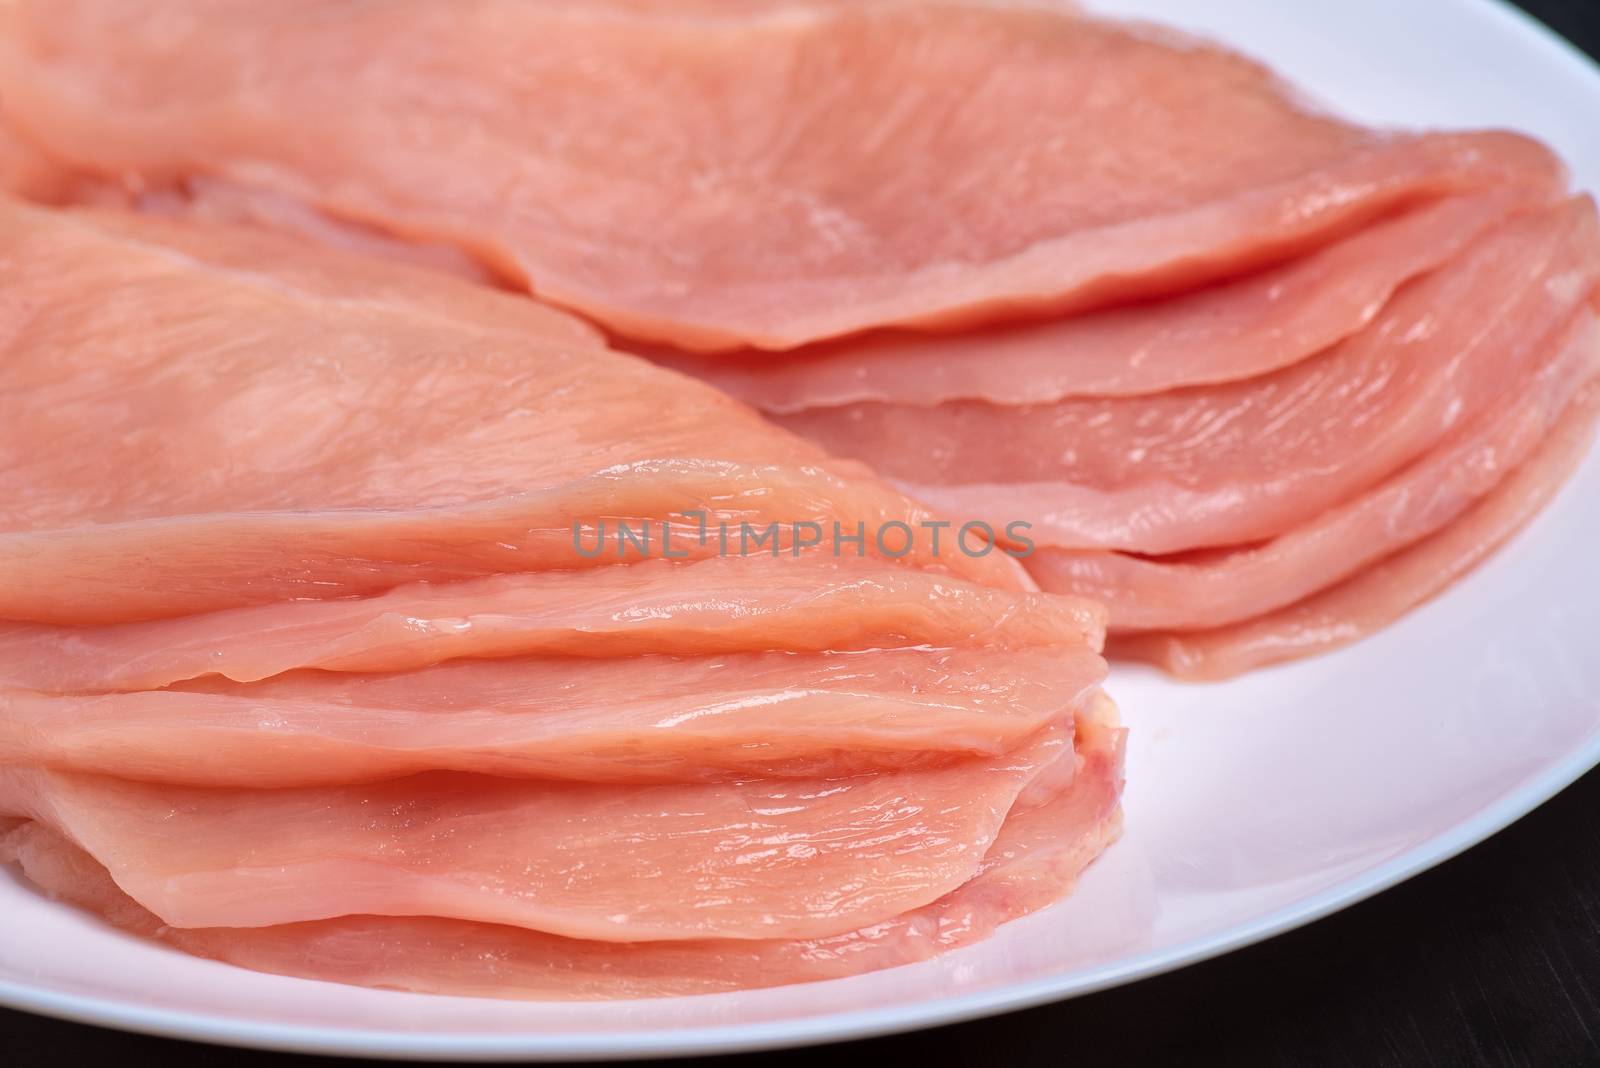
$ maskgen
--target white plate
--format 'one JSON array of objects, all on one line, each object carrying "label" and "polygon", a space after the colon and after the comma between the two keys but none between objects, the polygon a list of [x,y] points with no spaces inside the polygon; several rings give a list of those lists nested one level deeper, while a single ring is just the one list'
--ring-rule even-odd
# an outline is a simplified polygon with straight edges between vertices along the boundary
[{"label": "white plate", "polygon": [[[1277,933],[1357,901],[1460,851],[1524,814],[1600,760],[1600,558],[1600,457],[1595,457],[1539,521],[1471,579],[1376,638],[1347,651],[1214,687],[1179,687],[1140,670],[1118,670],[1113,686],[1132,731],[1125,838],[1089,871],[1072,900],[1005,928],[998,938],[929,963],[831,983],[664,1001],[564,1005],[427,997],[271,977],[194,959],[119,934],[0,875],[0,1001],[20,1008],[147,1032],[263,1047],[390,1056],[504,1059],[625,1056],[748,1049],[875,1034],[958,1020],[1092,991],[1183,965]],[[1372,122],[1521,128],[1558,148],[1588,190],[1600,184],[1600,71],[1535,23],[1489,0],[1207,0],[1100,0],[1098,10],[1139,15],[1206,32],[1264,59],[1337,108]]]}]

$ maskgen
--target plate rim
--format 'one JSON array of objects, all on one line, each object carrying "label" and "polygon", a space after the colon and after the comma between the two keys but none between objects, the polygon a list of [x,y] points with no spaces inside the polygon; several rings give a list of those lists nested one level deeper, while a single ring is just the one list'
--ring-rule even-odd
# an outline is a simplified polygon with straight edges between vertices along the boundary
[{"label": "plate rim", "polygon": [[[403,1060],[449,1059],[468,1062],[631,1060],[774,1050],[877,1037],[967,1021],[1070,999],[1158,976],[1276,937],[1351,907],[1451,859],[1517,822],[1600,764],[1600,726],[1580,746],[1451,828],[1320,892],[1223,930],[1097,967],[903,1005],[835,1012],[770,1021],[598,1033],[509,1032],[487,1036],[458,1032],[396,1032],[354,1027],[312,1026],[241,1019],[223,1014],[132,1005],[111,997],[69,993],[0,978],[0,1007],[67,1021],[159,1037],[270,1051]],[[1445,0],[1500,25],[1546,53],[1549,59],[1589,78],[1600,94],[1600,63],[1532,14],[1505,0]]]}]

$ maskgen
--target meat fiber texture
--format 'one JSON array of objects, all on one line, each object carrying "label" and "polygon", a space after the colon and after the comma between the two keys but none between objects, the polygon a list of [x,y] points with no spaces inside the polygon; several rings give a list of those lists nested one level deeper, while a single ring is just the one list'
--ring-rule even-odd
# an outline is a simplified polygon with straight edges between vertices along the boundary
[{"label": "meat fiber texture", "polygon": [[[58,210],[0,201],[0,338],[0,811],[9,829],[1,849],[47,890],[192,952],[293,975],[503,996],[638,996],[826,978],[916,960],[1055,900],[1118,831],[1121,732],[1102,693],[1105,613],[1096,602],[1043,593],[998,549],[883,551],[870,536],[851,549],[775,536],[753,553],[695,537],[691,515],[765,524],[917,525],[933,516],[854,464],[834,460],[705,385],[606,348],[595,330],[560,311],[435,271],[248,228],[101,208]],[[684,523],[677,549],[582,552],[618,519]],[[517,965],[473,974],[463,948],[491,940]],[[360,943],[368,963],[326,955],[327,937]]]},{"label": "meat fiber texture", "polygon": [[1284,533],[1305,516],[1321,512],[1428,452],[1462,421],[1503,402],[1508,391],[1549,348],[1549,338],[1586,303],[1600,273],[1600,238],[1592,203],[1585,198],[1511,220],[1446,265],[1399,292],[1370,325],[1349,339],[1278,371],[1233,382],[1125,398],[1071,399],[1043,405],[1009,406],[973,401],[926,407],[870,402],[784,416],[780,422],[825,444],[838,454],[863,458],[922,498],[953,514],[1030,521],[1038,545],[1164,553],[1257,541]]},{"label": "meat fiber texture", "polygon": [[16,127],[52,158],[148,186],[197,175],[286,195],[332,215],[413,239],[458,245],[547,301],[581,311],[617,333],[694,350],[783,349],[885,327],[954,328],[1026,314],[1044,316],[1172,293],[1289,258],[1426,197],[1519,182],[1550,163],[1540,148],[1510,133],[1413,136],[1372,131],[1322,115],[1286,94],[1273,74],[1236,54],[1161,29],[1089,19],[1056,5],[937,2],[711,4],[400,0],[382,5],[313,0],[263,4],[250,0],[17,0],[0,12],[0,98]]},{"label": "meat fiber texture", "polygon": [[[1585,453],[1600,405],[1600,226],[1550,151],[1514,133],[1372,131],[1318,112],[1252,60],[1164,30],[1089,18],[1067,6],[966,2],[333,2],[18,0],[0,7],[0,181],[17,196],[74,210],[0,206],[0,814],[0,850],[47,890],[187,951],[270,971],[417,990],[546,997],[691,993],[844,975],[927,957],[1055,900],[1118,831],[1122,734],[1102,692],[1102,645],[1189,678],[1214,678],[1342,644],[1377,629],[1472,569],[1538,511]],[[905,553],[804,545],[794,529],[956,525],[972,518],[998,531],[975,553],[913,537]],[[618,525],[677,524],[681,557],[579,551]],[[791,527],[753,557],[693,532],[695,523]]]},{"label": "meat fiber texture", "polygon": [[[836,462],[708,387],[604,349],[582,323],[520,298],[398,265],[307,249],[245,230],[191,230],[171,220],[89,213],[56,214],[0,203],[5,369],[0,405],[0,617],[65,624],[124,622],[291,599],[377,592],[402,583],[615,563],[625,546],[601,539],[601,523],[655,524],[679,521],[674,553],[706,556],[720,551],[715,524],[919,525],[933,517],[853,464]],[[934,553],[925,536],[900,561],[1013,590],[1028,583],[1004,554]],[[574,552],[577,523],[585,545],[604,548],[593,556]],[[115,455],[118,477],[106,478],[106,457]],[[711,525],[711,538],[693,536],[697,522]]]},{"label": "meat fiber texture", "polygon": [[[1600,234],[1592,201],[1579,197],[1542,207],[1527,203],[1404,284],[1352,335],[1277,368],[1218,384],[1021,404],[974,399],[919,403],[877,400],[801,409],[774,419],[836,452],[868,461],[914,494],[958,517],[979,516],[1000,529],[1018,517],[1032,521],[1029,569],[1044,588],[1100,599],[1109,608],[1113,654],[1152,660],[1183,678],[1214,678],[1348,643],[1387,624],[1481,562],[1551,496],[1575,465],[1595,413],[1581,398],[1600,370],[1600,340],[1593,319],[1600,273]],[[1146,313],[1164,315],[1181,297]]]},{"label": "meat fiber texture", "polygon": [[[1104,600],[1121,652],[1173,635],[1268,622],[1416,543],[1442,535],[1536,453],[1592,373],[1582,309],[1593,304],[1597,241],[1592,204],[1567,198],[1564,167],[1546,148],[1513,133],[1373,131],[1320,112],[1255,61],[1163,29],[1088,17],[1070,6],[948,2],[668,4],[658,2],[387,4],[23,0],[4,9],[0,85],[24,186],[57,169],[119,188],[143,210],[248,221],[518,286],[581,314],[658,362],[704,379],[841,457],[857,459],[956,522],[1028,523],[1029,571],[1045,588]],[[387,519],[366,535],[389,545],[435,536]],[[381,560],[382,586],[402,580],[416,560]],[[312,545],[349,535],[307,526],[290,535]],[[181,590],[184,611],[223,608]],[[210,530],[256,555],[254,537]],[[491,509],[472,524],[499,527],[510,519]]]},{"label": "meat fiber texture", "polygon": [[98,860],[44,823],[29,821],[0,834],[0,861],[16,860],[31,880],[52,895],[94,911],[118,926],[160,939],[187,952],[268,972],[371,986],[453,994],[543,998],[638,997],[705,993],[840,977],[920,960],[985,937],[1001,923],[1046,906],[1066,893],[1085,866],[1118,836],[1123,733],[1114,727],[1114,712],[1102,696],[1079,719],[1077,768],[1069,784],[1020,800],[977,866],[976,875],[951,892],[888,921],[822,938],[693,939],[635,942],[574,939],[515,926],[433,917],[362,915],[258,927],[181,927],[167,924],[126,892]]}]

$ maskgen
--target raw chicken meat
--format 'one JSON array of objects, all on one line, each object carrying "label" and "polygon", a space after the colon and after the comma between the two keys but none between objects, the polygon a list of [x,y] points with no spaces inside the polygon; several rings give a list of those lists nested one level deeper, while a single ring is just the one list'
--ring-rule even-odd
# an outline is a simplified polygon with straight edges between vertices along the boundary
[{"label": "raw chicken meat", "polygon": [[1538,514],[1587,455],[1600,413],[1600,389],[1590,386],[1574,401],[1570,410],[1535,456],[1451,525],[1327,591],[1260,618],[1212,630],[1174,634],[1136,634],[1111,640],[1116,655],[1156,663],[1174,677],[1197,680],[1222,679],[1274,663],[1345,646],[1387,625],[1460,579]]},{"label": "raw chicken meat", "polygon": [[[914,528],[933,517],[852,464],[836,463],[708,387],[601,348],[586,328],[557,313],[450,278],[307,246],[295,257],[282,241],[258,245],[254,233],[208,228],[168,241],[174,222],[50,212],[0,203],[3,377],[0,395],[0,618],[71,624],[128,621],[288,599],[376,592],[407,581],[455,579],[507,571],[615,564],[576,553],[577,530],[592,544],[604,521],[664,521],[701,510],[711,521],[878,528],[892,520]],[[1003,554],[936,553],[919,537],[903,560],[1000,586],[1026,586],[1019,568]],[[715,556],[717,542],[684,538],[676,551]],[[107,480],[102,458],[115,449],[119,477]]]},{"label": "raw chicken meat", "polygon": [[[1190,678],[1216,677],[1354,640],[1442,589],[1528,520],[1580,459],[1600,415],[1600,222],[1551,152],[1511,132],[1377,132],[1318,113],[1254,62],[1200,41],[1051,4],[809,0],[458,0],[12,0],[0,4],[0,851],[47,891],[191,953],[284,974],[422,991],[533,997],[655,997],[831,978],[926,958],[1057,900],[1119,831],[1124,737],[1105,694],[1103,646]],[[961,523],[992,527],[975,552]],[[661,367],[610,347],[626,337]]]},{"label": "raw chicken meat", "polygon": [[0,762],[83,770],[154,782],[210,786],[280,787],[370,781],[438,769],[589,782],[660,783],[755,777],[835,777],[885,769],[937,765],[963,756],[1000,756],[1087,699],[1106,673],[1105,661],[1086,646],[1048,644],[1014,649],[980,645],[816,653],[740,652],[712,656],[522,657],[505,661],[455,661],[416,671],[381,675],[293,672],[256,685],[207,680],[148,691],[54,695],[0,690]]},{"label": "raw chicken meat", "polygon": [[974,875],[1018,794],[1059,760],[1070,775],[1074,742],[1070,722],[1056,722],[1007,755],[855,777],[637,786],[516,780],[440,772],[366,785],[244,790],[149,784],[27,766],[0,767],[0,812],[42,821],[94,856],[129,895],[173,927],[254,927],[348,915],[425,915],[507,924],[578,938],[625,942],[703,938],[822,938],[887,920],[950,892]]},{"label": "raw chicken meat", "polygon": [[61,693],[149,689],[212,674],[247,683],[299,668],[373,672],[416,668],[451,658],[529,655],[595,657],[777,650],[824,652],[904,645],[1018,647],[1044,644],[1098,650],[1103,641],[1105,610],[1097,604],[1070,598],[1009,593],[871,558],[756,555],[682,562],[656,559],[621,567],[506,575],[439,585],[415,584],[371,598],[288,602],[166,620],[92,628],[0,623],[0,687]]},{"label": "raw chicken meat", "polygon": [[780,4],[708,17],[653,4],[387,1],[16,0],[0,9],[0,100],[23,134],[63,163],[156,186],[200,174],[289,196],[334,215],[414,239],[458,244],[547,300],[580,310],[619,333],[697,349],[784,348],[888,325],[955,327],[1011,316],[1055,314],[1179,290],[1285,259],[1423,197],[1519,180],[1551,166],[1545,150],[1514,134],[1387,135],[1334,120],[1303,107],[1263,68],[1230,52],[1159,29],[1087,19],[1053,8],[972,3]]},{"label": "raw chicken meat", "polygon": [[[302,250],[306,241],[449,273],[483,286],[499,286],[499,281],[492,271],[455,246],[402,241],[372,227],[336,219],[290,197],[264,190],[240,186],[198,175],[168,188],[145,191],[122,206],[145,215],[168,216],[192,222],[205,222],[252,226],[300,238],[292,246]],[[296,255],[303,260],[303,250]]]},{"label": "raw chicken meat", "polygon": [[924,406],[969,399],[1008,405],[1043,404],[1069,397],[1143,395],[1180,387],[1238,380],[1286,367],[1353,334],[1377,316],[1395,289],[1411,278],[1442,265],[1515,206],[1558,192],[1556,173],[1523,189],[1449,198],[1404,211],[1300,259],[1163,300],[1124,305],[1102,311],[959,334],[922,335],[907,333],[845,340],[775,358],[769,355],[688,357],[660,348],[647,352],[656,361],[688,372],[766,412],[785,414],[870,400]]},{"label": "raw chicken meat", "polygon": [[1018,519],[1033,523],[1030,537],[1039,545],[1165,553],[1250,542],[1283,534],[1310,516],[1337,505],[1423,455],[1465,420],[1495,404],[1587,300],[1600,276],[1600,233],[1592,200],[1584,197],[1509,221],[1435,273],[1406,286],[1365,330],[1314,358],[1244,381],[1138,397],[1069,400],[1047,405],[1012,407],[968,401],[930,408],[873,403],[807,411],[777,420],[835,453],[864,460],[918,498],[959,519],[982,518],[999,529]]},{"label": "raw chicken meat", "polygon": [[[664,524],[674,524],[672,550],[700,558],[718,555],[718,541],[677,540],[699,522],[726,526],[735,540],[746,522],[758,533],[774,522],[832,530],[842,555],[857,551],[842,539],[900,524],[917,529],[947,522],[866,477],[839,477],[819,468],[677,460],[626,465],[561,485],[472,505],[399,511],[371,509],[201,515],[0,535],[0,617],[60,624],[101,624],[160,618],[287,600],[371,594],[414,581],[440,582],[506,572],[617,564],[636,558],[618,531],[651,528],[658,552]],[[930,539],[917,542],[911,562],[1005,589],[1036,589],[1014,560],[999,553],[934,551]],[[619,553],[577,560],[573,545],[593,546],[601,532]],[[686,502],[707,502],[697,510],[686,509]],[[798,545],[786,537],[786,554]]]},{"label": "raw chicken meat", "polygon": [[0,120],[0,191],[42,203],[63,203],[74,198],[75,173],[71,168],[63,167],[37,150],[5,122]]},{"label": "raw chicken meat", "polygon": [[[832,556],[792,525],[811,518],[862,527],[936,519],[852,463],[835,461],[704,385],[608,350],[592,329],[550,308],[411,267],[209,223],[102,211],[55,212],[0,202],[3,366],[0,391],[0,661],[0,810],[21,853],[92,860],[168,929],[259,928],[391,918],[401,936],[439,924],[556,944],[579,962],[605,953],[591,944],[742,944],[786,960],[792,941],[874,938],[917,919],[1027,842],[1039,847],[1038,875],[1018,868],[1017,910],[1045,904],[1114,833],[1117,773],[1097,763],[1093,819],[996,843],[1007,821],[1062,802],[1080,768],[1073,740],[1105,674],[1100,606],[1037,593],[1010,557],[882,547]],[[610,552],[606,522],[683,520],[677,551]],[[791,527],[745,555],[695,533],[694,516]],[[997,923],[1014,909],[980,900],[973,922]]]},{"label": "raw chicken meat", "polygon": [[969,882],[931,904],[869,928],[810,942],[712,940],[642,943],[578,941],[525,930],[441,919],[360,916],[253,929],[188,929],[168,926],[124,893],[93,858],[41,825],[28,822],[0,836],[0,863],[15,858],[30,878],[54,896],[89,909],[117,925],[168,942],[188,952],[268,972],[380,987],[497,997],[558,998],[639,997],[693,994],[841,977],[917,961],[988,936],[1001,924],[1064,897],[1079,874],[1119,833],[1123,732],[1114,727],[1113,711],[1103,697],[1077,727],[1078,769],[1067,790],[1012,813]]},{"label": "raw chicken meat", "polygon": [[[366,305],[394,305],[413,315],[428,315],[478,330],[497,328],[520,334],[532,342],[594,346],[603,344],[602,334],[590,324],[540,302],[482,285],[480,278],[442,269],[425,247],[327,234],[332,224],[297,224],[283,219],[288,209],[214,207],[214,199],[185,198],[181,204],[149,193],[126,206],[74,212],[70,215],[106,237],[122,237],[132,246],[187,255],[199,265],[221,268],[240,281],[290,288],[314,297]],[[300,229],[319,235],[321,248],[294,234]],[[267,219],[279,225],[277,230],[264,226]],[[456,273],[456,281],[438,275]]]},{"label": "raw chicken meat", "polygon": [[[588,329],[555,312],[397,265],[332,258],[186,222],[0,207],[15,282],[2,403],[17,417],[0,435],[17,493],[0,513],[7,573],[0,727],[0,812],[41,822],[104,865],[117,885],[171,928],[262,927],[377,916],[520,926],[564,945],[838,938],[930,906],[977,876],[1011,809],[1036,809],[1075,777],[1074,720],[1104,676],[1098,606],[971,585],[946,570],[1021,578],[993,562],[804,556],[778,538],[760,555],[621,563],[553,537],[631,515],[686,516],[691,508],[751,520],[916,518],[927,513],[702,386],[606,350]],[[398,577],[378,563],[399,557],[455,584],[408,586],[361,600],[332,599]],[[110,447],[129,459],[124,476],[108,483],[90,461]],[[493,537],[495,509],[520,540],[542,539],[542,558]],[[161,580],[210,555],[186,589]],[[28,451],[28,433],[59,437],[60,450]],[[116,596],[88,598],[95,578],[123,583]],[[531,557],[548,571],[490,575]],[[253,602],[205,616],[134,620]],[[387,545],[408,524],[431,538]],[[327,530],[333,552],[301,536]]]},{"label": "raw chicken meat", "polygon": [[1402,548],[1449,526],[1541,446],[1577,391],[1600,372],[1600,331],[1593,313],[1585,309],[1553,349],[1553,355],[1519,394],[1508,389],[1504,410],[1487,412],[1477,422],[1385,483],[1260,546],[1204,552],[1171,559],[1098,551],[1079,552],[1044,548],[1028,558],[1028,567],[1044,588],[1103,600],[1110,610],[1110,622],[1119,632],[1218,628],[1281,608],[1337,583]]},{"label": "raw chicken meat", "polygon": [[[526,314],[515,324],[435,315],[413,299],[358,298],[320,284],[333,265],[284,272],[270,261],[253,273],[197,260],[164,243],[132,240],[93,216],[67,216],[8,205],[4,210],[8,306],[3,475],[0,520],[6,530],[35,530],[210,512],[441,508],[501,497],[513,486],[553,485],[635,462],[682,457],[685,445],[711,446],[707,423],[733,444],[725,456],[753,463],[819,458],[717,394],[605,351],[559,313],[545,312],[553,326],[535,333]],[[122,452],[122,478],[104,480],[94,448],[115,433]],[[660,406],[655,419],[641,420],[635,393],[676,389],[684,403]],[[418,274],[415,281],[508,301],[441,276]],[[50,451],[29,448],[41,438],[56,443]],[[567,403],[532,403],[551,394]],[[103,338],[122,342],[108,353]]]}]

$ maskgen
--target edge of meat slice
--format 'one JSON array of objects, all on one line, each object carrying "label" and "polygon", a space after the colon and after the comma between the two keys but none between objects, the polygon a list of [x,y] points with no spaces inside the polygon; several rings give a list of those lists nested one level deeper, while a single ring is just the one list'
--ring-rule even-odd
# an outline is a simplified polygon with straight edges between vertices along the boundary
[{"label": "edge of meat slice", "polygon": [[442,916],[519,926],[572,937],[628,942],[704,938],[824,937],[885,920],[944,895],[974,875],[1019,794],[1053,766],[1073,769],[1072,709],[1007,755],[853,777],[643,786],[518,780],[440,772],[369,784],[257,790],[180,787],[20,766],[0,767],[0,812],[37,819],[67,836],[108,867],[119,886],[174,927],[255,927],[357,914]]},{"label": "edge of meat slice", "polygon": [[1387,482],[1281,536],[1259,546],[1166,559],[1115,553],[1041,549],[1028,557],[1028,569],[1046,590],[1097,599],[1107,606],[1114,631],[1210,629],[1239,622],[1299,601],[1448,526],[1536,452],[1564,415],[1573,396],[1600,371],[1600,324],[1586,308],[1554,347],[1555,354],[1502,412],[1490,412]]},{"label": "edge of meat slice", "polygon": [[[682,521],[698,511],[711,523],[816,523],[818,530],[923,526],[936,518],[854,463],[835,461],[704,385],[603,348],[564,314],[441,275],[238,230],[94,213],[61,213],[8,202],[0,205],[6,386],[0,406],[0,617],[51,623],[107,623],[292,599],[371,593],[410,581],[457,579],[514,570],[608,566],[626,558],[582,554],[603,522]],[[1004,554],[939,553],[919,534],[901,562],[1022,590],[1032,581]],[[684,538],[677,548],[691,557],[717,555],[717,540]],[[120,478],[104,478],[103,455],[117,450]]]},{"label": "edge of meat slice", "polygon": [[403,244],[327,223],[299,220],[292,202],[279,203],[263,195],[244,202],[243,192],[231,201],[199,182],[204,191],[178,202],[178,194],[147,193],[131,203],[107,206],[69,202],[70,214],[104,234],[144,246],[168,249],[241,276],[353,304],[396,304],[412,314],[430,314],[477,329],[497,327],[540,342],[603,346],[605,338],[597,328],[573,315],[522,294],[493,288],[481,277],[439,261],[426,246]]},{"label": "edge of meat slice", "polygon": [[1077,726],[1078,769],[1066,790],[1008,818],[973,879],[931,904],[863,930],[814,941],[730,941],[615,943],[573,940],[521,929],[434,918],[351,917],[255,929],[186,929],[167,926],[123,892],[95,859],[38,823],[24,823],[0,833],[0,863],[15,862],[42,892],[93,912],[118,927],[161,941],[188,953],[270,973],[375,987],[457,995],[553,999],[652,997],[695,994],[824,980],[913,963],[990,936],[999,925],[1045,907],[1068,894],[1080,873],[1119,835],[1123,732],[1115,726],[1114,710],[1103,696]]},{"label": "edge of meat slice", "polygon": [[[824,470],[722,462],[666,461],[628,465],[555,487],[476,504],[411,510],[349,509],[197,515],[0,535],[0,618],[58,625],[109,624],[158,619],[276,602],[371,595],[411,582],[447,582],[521,571],[638,566],[616,534],[619,525],[693,531],[699,521],[738,532],[746,522],[759,532],[772,523],[811,524],[848,536],[863,523],[872,529],[948,522],[869,478],[848,479]],[[1038,589],[1017,560],[997,550],[978,556],[947,552],[937,556],[921,540],[902,564],[1006,590]],[[594,544],[599,522],[608,522],[619,553],[590,558],[574,553],[573,543]],[[689,559],[716,559],[718,543],[687,538],[673,545]],[[709,502],[691,519],[684,503]],[[791,542],[785,551],[791,559],[801,553]]]},{"label": "edge of meat slice", "polygon": [[1180,34],[1034,7],[969,4],[806,5],[766,19],[664,19],[580,3],[530,5],[491,0],[363,6],[316,0],[159,5],[160,15],[104,0],[16,1],[0,20],[0,88],[11,120],[55,157],[84,168],[155,184],[201,175],[268,190],[405,238],[458,245],[551,302],[579,310],[617,332],[694,349],[785,348],[884,326],[954,327],[1024,315],[1058,314],[1191,287],[1313,249],[1409,201],[1497,184],[1552,167],[1546,150],[1512,133],[1407,136],[1375,133],[1308,110],[1258,63]]},{"label": "edge of meat slice", "polygon": [[1537,454],[1446,529],[1374,565],[1333,588],[1261,618],[1208,631],[1114,635],[1107,641],[1111,656],[1153,663],[1174,677],[1190,680],[1220,680],[1271,664],[1332,650],[1358,641],[1447,589],[1476,567],[1540,513],[1588,454],[1600,413],[1600,389],[1592,384],[1577,398]]},{"label": "edge of meat slice", "polygon": [[767,354],[688,356],[663,348],[635,350],[656,362],[693,375],[768,413],[784,414],[869,401],[924,406],[968,398],[1008,405],[1042,404],[1071,397],[1144,395],[1171,389],[1245,379],[1295,363],[1355,333],[1376,317],[1395,290],[1408,280],[1440,266],[1513,209],[1559,192],[1558,173],[1526,188],[1450,197],[1399,212],[1294,261],[1178,295],[1053,319],[951,334],[883,333],[795,351],[778,360]]},{"label": "edge of meat slice", "polygon": [[1106,610],[1097,603],[1055,595],[1009,592],[869,558],[762,555],[692,561],[648,560],[621,567],[508,574],[441,584],[412,583],[369,598],[291,601],[160,620],[90,628],[0,623],[0,687],[58,693],[149,689],[210,675],[248,683],[304,667],[339,672],[399,671],[460,657],[557,656],[607,659],[644,654],[698,655],[765,650],[824,652],[913,645],[1015,647],[1047,644],[1098,649],[1103,643]]},{"label": "edge of meat slice", "polygon": [[367,782],[437,770],[573,781],[646,784],[772,777],[810,779],[940,765],[963,757],[1001,755],[1083,700],[1106,676],[1105,660],[1083,645],[1008,649],[982,645],[953,648],[916,647],[841,653],[746,652],[694,657],[647,655],[617,659],[523,658],[506,661],[458,661],[409,672],[381,675],[294,672],[260,683],[193,682],[153,691],[64,695],[0,692],[0,763],[29,764],[179,785],[265,788]]},{"label": "edge of meat slice", "polygon": [[1366,329],[1313,357],[1249,380],[1126,398],[1083,398],[1020,408],[964,400],[930,408],[869,403],[775,418],[838,455],[869,463],[908,493],[958,519],[983,518],[998,528],[1025,519],[1034,544],[1161,554],[1255,542],[1276,536],[1376,485],[1433,448],[1459,426],[1500,402],[1506,381],[1518,381],[1589,297],[1600,275],[1600,227],[1592,198],[1579,197],[1507,220],[1443,267],[1404,286]]}]

